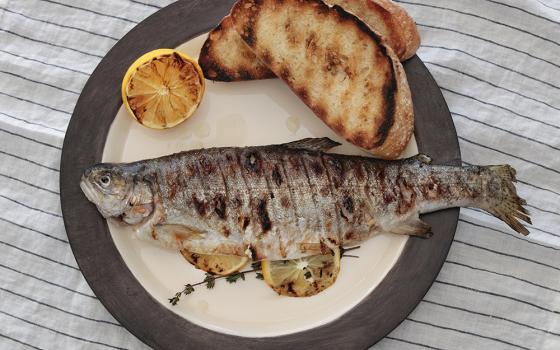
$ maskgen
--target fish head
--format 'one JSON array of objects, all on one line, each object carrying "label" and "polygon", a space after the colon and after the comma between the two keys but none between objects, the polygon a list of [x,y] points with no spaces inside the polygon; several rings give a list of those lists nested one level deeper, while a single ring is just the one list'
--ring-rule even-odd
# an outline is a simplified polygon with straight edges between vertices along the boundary
[{"label": "fish head", "polygon": [[112,164],[106,163],[92,166],[84,171],[80,182],[80,186],[87,199],[96,205],[99,211],[105,218],[122,216],[128,210],[130,200],[133,194],[134,184],[134,176],[118,164]]}]

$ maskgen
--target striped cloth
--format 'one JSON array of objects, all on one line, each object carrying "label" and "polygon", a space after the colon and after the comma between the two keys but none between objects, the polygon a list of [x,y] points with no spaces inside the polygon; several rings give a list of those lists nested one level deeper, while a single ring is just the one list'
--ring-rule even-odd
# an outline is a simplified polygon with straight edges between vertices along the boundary
[{"label": "striped cloth", "polygon": [[[423,41],[418,54],[426,63],[444,93],[455,123],[465,164],[488,164],[509,163],[519,171],[518,192],[528,200],[534,223],[529,238],[520,237],[494,218],[478,210],[462,209],[456,237],[444,267],[426,296],[413,313],[386,338],[372,348],[381,349],[560,349],[560,84],[560,0],[408,0],[400,2],[417,21]],[[113,319],[92,293],[76,265],[64,230],[59,201],[59,160],[64,133],[81,89],[104,54],[134,25],[171,1],[129,0],[0,0],[0,297],[0,349],[142,349],[146,347]]]}]

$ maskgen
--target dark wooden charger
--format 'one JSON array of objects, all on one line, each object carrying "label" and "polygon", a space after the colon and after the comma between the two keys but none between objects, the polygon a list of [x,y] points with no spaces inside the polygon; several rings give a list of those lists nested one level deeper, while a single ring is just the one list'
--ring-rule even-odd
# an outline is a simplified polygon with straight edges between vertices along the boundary
[{"label": "dark wooden charger", "polygon": [[[112,240],[106,222],[86,199],[79,188],[79,180],[85,168],[101,160],[109,128],[121,104],[121,80],[128,66],[143,53],[162,47],[175,47],[188,40],[213,28],[230,9],[234,1],[183,0],[168,6],[141,22],[113,47],[100,63],[83,89],[71,119],[63,145],[60,182],[62,212],[66,229],[75,258],[90,287],[109,312],[125,327],[145,343],[157,349],[209,348],[222,349],[266,349],[297,348],[364,349],[379,341],[404,320],[426,293],[442,266],[454,236],[459,210],[452,209],[426,215],[422,218],[433,226],[434,237],[427,240],[410,237],[398,261],[375,290],[350,311],[331,323],[306,331],[277,337],[253,338],[238,337],[215,332],[196,325],[170,311],[150,296],[128,269]],[[460,154],[457,137],[449,111],[441,93],[431,75],[418,57],[413,57],[404,64],[412,93],[416,117],[415,134],[420,152],[430,155],[435,163],[460,164]]]}]

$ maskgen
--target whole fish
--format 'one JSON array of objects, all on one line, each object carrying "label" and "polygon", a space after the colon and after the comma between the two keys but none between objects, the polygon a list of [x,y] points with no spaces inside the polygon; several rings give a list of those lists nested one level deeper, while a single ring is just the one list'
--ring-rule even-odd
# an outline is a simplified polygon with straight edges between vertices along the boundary
[{"label": "whole fish", "polygon": [[531,223],[528,213],[522,206],[526,202],[517,196],[514,184],[516,171],[508,165],[459,167],[453,166],[431,165],[429,157],[421,155],[402,160],[386,161],[363,157],[324,153],[339,144],[327,138],[314,138],[278,145],[237,148],[214,148],[188,151],[158,158],[125,164],[98,164],[84,171],[80,185],[87,198],[96,205],[102,216],[114,218],[127,225],[132,225],[138,237],[175,249],[186,249],[194,253],[248,256],[254,261],[293,259],[326,252],[328,248],[358,244],[378,233],[386,232],[431,237],[430,226],[419,218],[420,214],[451,207],[474,207],[483,209],[502,220],[519,233],[528,234],[527,230],[517,219]]}]

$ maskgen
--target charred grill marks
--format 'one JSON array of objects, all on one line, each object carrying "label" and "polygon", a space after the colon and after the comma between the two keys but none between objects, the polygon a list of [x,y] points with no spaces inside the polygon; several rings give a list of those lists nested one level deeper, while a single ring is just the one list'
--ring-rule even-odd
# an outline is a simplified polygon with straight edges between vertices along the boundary
[{"label": "charred grill marks", "polygon": [[250,218],[248,217],[243,217],[242,220],[242,227],[243,231],[246,230],[246,229],[250,223]]},{"label": "charred grill marks", "polygon": [[258,151],[250,151],[245,155],[245,159],[243,163],[244,167],[249,171],[257,175],[262,175],[263,171],[262,166],[262,162],[263,162],[260,155]]},{"label": "charred grill marks", "polygon": [[[307,163],[308,158],[313,157],[309,155],[305,155],[300,159],[302,165],[303,171],[307,179],[308,187],[311,199],[315,208],[323,208],[319,204],[316,197],[317,195],[317,189],[310,178]],[[324,220],[322,215],[316,215],[315,219],[314,217],[315,222],[319,222],[323,230],[325,229],[325,225]]]},{"label": "charred grill marks", "polygon": [[214,202],[215,209],[214,210],[220,219],[225,220],[226,218],[226,203],[225,198],[223,195],[219,194],[215,197]]},{"label": "charred grill marks", "polygon": [[[333,198],[335,197],[335,191],[331,175],[328,167],[326,163],[325,157],[328,157],[328,155],[322,154],[319,158],[321,161],[322,167],[324,168],[327,179],[329,186],[330,193]],[[335,201],[335,209],[337,209],[333,212],[336,224],[336,228],[333,228],[333,231],[337,232],[341,232],[342,230],[340,215],[338,205]]]},{"label": "charred grill marks", "polygon": [[207,205],[205,201],[206,200],[199,200],[196,195],[196,194],[193,193],[192,196],[192,201],[195,208],[198,214],[202,217],[203,217],[206,215],[207,209]]},{"label": "charred grill marks", "polygon": [[352,214],[354,211],[354,202],[350,195],[346,194],[343,199],[342,203],[347,212]]},{"label": "charred grill marks", "polygon": [[257,208],[256,207],[257,214],[262,230],[263,234],[267,232],[271,229],[272,225],[272,223],[268,214],[267,207],[267,201],[262,199],[258,201]]},{"label": "charred grill marks", "polygon": [[[241,166],[242,162],[241,157],[241,152],[239,151],[237,152],[236,153],[236,161],[237,165],[239,168],[239,172],[243,181],[244,188],[240,190],[245,192],[249,200],[247,204],[250,209],[253,201],[253,193],[252,189],[248,186],[248,182],[242,167]],[[243,230],[244,232],[250,222],[246,216],[243,220]]]},{"label": "charred grill marks", "polygon": [[204,174],[204,176],[208,176],[212,174],[215,170],[215,166],[212,160],[208,159],[205,155],[201,155],[199,159],[198,165],[202,171],[202,174]]},{"label": "charred grill marks", "polygon": [[283,184],[283,179],[277,164],[275,164],[271,175],[274,182],[277,186],[281,186],[282,182]]},{"label": "charred grill marks", "polygon": [[404,214],[414,207],[416,200],[416,194],[414,186],[407,181],[407,174],[405,173],[403,174],[399,173],[396,183],[395,187],[398,188],[400,194],[399,203],[397,210],[398,214]]},{"label": "charred grill marks", "polygon": [[[227,201],[230,197],[230,194],[228,190],[228,185],[226,177],[224,173],[224,169],[223,169],[220,161],[218,161],[217,163],[216,161],[217,169],[223,183],[224,192],[225,200],[224,202],[227,202]],[[226,204],[224,203],[224,210],[225,208]]]},{"label": "charred grill marks", "polygon": [[284,159],[285,155],[283,154],[279,156],[280,162],[280,166],[286,180],[286,186],[288,190],[289,196],[290,197],[289,202],[291,202],[294,215],[296,219],[295,221],[297,230],[300,231],[302,230],[302,227],[300,227],[300,223],[298,219],[300,216],[299,212],[298,203],[295,199],[294,190],[288,177],[285,164],[286,160]]}]

